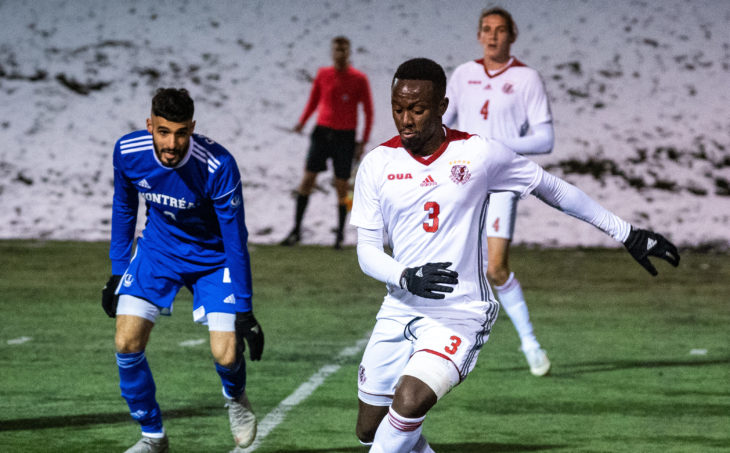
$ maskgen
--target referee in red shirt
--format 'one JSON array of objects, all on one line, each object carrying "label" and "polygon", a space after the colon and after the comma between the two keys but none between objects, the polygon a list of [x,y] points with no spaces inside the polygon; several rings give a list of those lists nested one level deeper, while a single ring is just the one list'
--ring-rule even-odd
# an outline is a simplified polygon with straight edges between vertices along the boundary
[{"label": "referee in red shirt", "polygon": [[[350,41],[345,37],[339,36],[332,39],[332,50],[333,66],[320,68],[314,81],[308,102],[294,130],[300,134],[308,118],[317,110],[318,114],[316,126],[312,134],[304,174],[298,190],[295,215],[295,226],[281,244],[289,246],[297,244],[301,239],[301,223],[318,173],[327,169],[327,161],[330,157],[333,162],[338,205],[338,223],[335,248],[340,249],[344,236],[344,228],[347,212],[348,181],[351,175],[353,160],[359,159],[370,134],[373,118],[372,98],[368,81],[365,74],[350,66]],[[358,104],[362,104],[365,117],[362,140],[356,143]]]}]

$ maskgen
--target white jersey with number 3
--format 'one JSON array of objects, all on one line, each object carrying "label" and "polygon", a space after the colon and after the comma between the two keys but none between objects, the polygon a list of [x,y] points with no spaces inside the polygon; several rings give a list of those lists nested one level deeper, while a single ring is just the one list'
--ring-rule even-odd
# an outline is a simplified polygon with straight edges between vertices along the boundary
[{"label": "white jersey with number 3", "polygon": [[487,72],[481,60],[469,61],[457,67],[449,80],[447,87],[446,96],[450,101],[447,111],[443,118],[444,124],[475,134],[492,138],[508,138],[527,136],[531,125],[552,121],[549,103],[542,80],[537,71],[525,65],[513,57],[505,67],[495,72]]},{"label": "white jersey with number 3", "polygon": [[390,286],[382,308],[415,315],[454,317],[454,309],[483,313],[492,296],[483,271],[486,265],[485,223],[489,192],[512,191],[525,198],[539,183],[544,172],[537,164],[517,154],[497,141],[445,128],[446,140],[437,152],[425,158],[412,154],[404,148],[398,136],[372,150],[363,160],[357,173],[351,222],[355,226],[367,229],[382,229],[387,233],[394,260],[407,267],[439,262],[452,262],[450,269],[457,271],[459,284],[441,300],[421,298],[397,287]]}]

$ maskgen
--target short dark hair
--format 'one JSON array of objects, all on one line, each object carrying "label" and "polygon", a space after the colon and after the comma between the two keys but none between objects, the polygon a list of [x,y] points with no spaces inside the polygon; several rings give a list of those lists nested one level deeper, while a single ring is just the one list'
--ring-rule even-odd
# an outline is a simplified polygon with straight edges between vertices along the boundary
[{"label": "short dark hair", "polygon": [[503,8],[499,7],[494,7],[482,10],[479,20],[478,31],[481,31],[482,23],[484,18],[490,15],[499,15],[505,20],[507,28],[508,34],[510,35],[512,42],[516,41],[518,35],[518,31],[517,26],[511,15],[508,11]]},{"label": "short dark hair", "polygon": [[332,39],[332,44],[335,45],[346,45],[349,47],[351,47],[350,41],[347,37],[340,35],[341,36],[337,36]]},{"label": "short dark hair", "polygon": [[432,60],[425,58],[416,58],[404,62],[397,69],[392,82],[392,86],[399,80],[424,80],[432,82],[434,86],[434,93],[439,101],[445,96],[446,90],[446,76],[442,67],[437,63]]},{"label": "short dark hair", "polygon": [[162,117],[173,122],[184,122],[192,119],[194,114],[194,103],[187,90],[183,88],[178,89],[174,88],[159,88],[152,100],[152,113],[156,116]]}]

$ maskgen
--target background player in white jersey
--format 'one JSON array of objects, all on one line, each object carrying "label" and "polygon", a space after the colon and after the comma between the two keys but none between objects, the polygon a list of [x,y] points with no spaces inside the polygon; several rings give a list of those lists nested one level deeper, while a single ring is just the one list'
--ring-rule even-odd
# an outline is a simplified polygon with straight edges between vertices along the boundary
[{"label": "background player in white jersey", "polygon": [[[432,406],[471,372],[499,311],[483,272],[486,249],[484,234],[488,196],[492,192],[510,191],[524,197],[532,192],[545,203],[592,224],[625,245],[634,258],[652,274],[657,273],[647,256],[659,256],[675,266],[680,262],[676,247],[659,234],[636,228],[606,210],[579,189],[544,171],[541,167],[496,141],[445,128],[441,122],[449,100],[445,98],[446,78],[442,68],[430,59],[415,59],[404,62],[395,73],[392,85],[392,113],[399,135],[369,152],[358,169],[351,223],[358,228],[357,254],[363,272],[387,284],[388,291],[377,317],[377,321],[361,362],[358,377],[359,410],[356,430],[358,438],[374,452],[401,453],[433,451],[421,434],[421,424]],[[383,232],[387,232],[393,256],[383,252]]]},{"label": "background player in white jersey", "polygon": [[[477,37],[484,50],[483,58],[465,63],[456,68],[447,85],[448,108],[444,116],[444,124],[464,131],[499,140],[520,154],[543,154],[552,152],[554,140],[551,111],[543,83],[537,71],[528,67],[511,55],[511,46],[517,38],[517,28],[510,13],[498,7],[483,10],[480,16]],[[496,291],[499,301],[511,319],[521,340],[521,347],[533,375],[544,376],[549,372],[551,364],[546,353],[536,338],[520,283],[509,267],[509,246],[513,236],[517,210],[518,196],[510,191],[491,195],[487,217],[487,231],[488,253],[487,276]]]},{"label": "background player in white jersey", "polygon": [[[168,443],[155,393],[155,383],[145,356],[145,349],[151,332],[160,314],[171,315],[173,301],[180,288],[185,285],[193,294],[194,321],[208,325],[211,350],[229,409],[231,429],[237,445],[244,447],[252,443],[256,433],[256,420],[246,395],[246,368],[243,356],[245,339],[249,346],[251,360],[260,360],[264,344],[263,331],[253,315],[250,259],[248,251],[240,173],[233,157],[225,148],[204,136],[194,133],[194,103],[185,89],[160,89],[152,100],[152,110],[146,129],[127,134],[117,142],[114,151],[114,191],[110,255],[113,272],[102,293],[102,306],[109,317],[116,317],[115,340],[121,392],[129,407],[131,416],[141,424],[142,437],[128,452],[167,452]],[[147,220],[143,234],[137,241],[135,253],[131,256],[140,194],[146,200]]]}]

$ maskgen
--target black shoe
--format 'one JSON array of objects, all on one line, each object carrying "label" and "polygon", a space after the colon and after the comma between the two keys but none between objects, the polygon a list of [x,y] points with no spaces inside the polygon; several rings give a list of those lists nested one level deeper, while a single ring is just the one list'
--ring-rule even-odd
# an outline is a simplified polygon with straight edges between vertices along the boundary
[{"label": "black shoe", "polygon": [[281,241],[279,245],[284,246],[293,246],[300,242],[301,238],[300,233],[296,231],[292,231],[283,241]]}]

